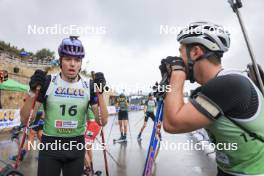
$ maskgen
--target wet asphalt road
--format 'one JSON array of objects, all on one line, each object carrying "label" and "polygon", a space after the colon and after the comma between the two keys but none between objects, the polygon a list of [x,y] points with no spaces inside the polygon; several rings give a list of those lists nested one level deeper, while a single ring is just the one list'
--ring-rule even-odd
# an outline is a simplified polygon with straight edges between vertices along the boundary
[{"label": "wet asphalt road", "polygon": [[[108,142],[108,150],[119,164],[118,166],[109,155],[107,155],[108,159],[110,175],[113,176],[141,176],[143,171],[146,156],[147,152],[152,129],[153,123],[150,119],[148,125],[142,136],[143,139],[141,143],[137,143],[137,135],[143,123],[143,111],[139,112],[130,112],[129,114],[131,135],[128,130],[128,142],[125,144],[113,144],[113,139],[120,137],[117,116],[110,116],[108,123],[104,129],[105,133],[106,142]],[[166,133],[162,131],[162,141],[160,150],[154,166],[154,175],[159,176],[216,176],[216,165],[214,161],[214,154],[207,155],[205,151],[185,150],[182,148],[175,148],[176,144],[185,143],[195,139],[189,134],[180,134],[174,135]],[[15,154],[17,151],[17,145],[9,140],[9,134],[0,134],[0,159],[13,163],[7,159],[9,156]],[[35,176],[37,172],[37,159],[38,151],[30,151],[21,165],[20,170],[27,176]],[[93,159],[95,170],[102,170],[105,176],[104,167],[103,152],[100,150],[95,150]],[[112,124],[113,124],[112,132],[109,138],[109,134]],[[4,166],[1,163],[0,166]],[[95,143],[98,144],[97,140]]]}]

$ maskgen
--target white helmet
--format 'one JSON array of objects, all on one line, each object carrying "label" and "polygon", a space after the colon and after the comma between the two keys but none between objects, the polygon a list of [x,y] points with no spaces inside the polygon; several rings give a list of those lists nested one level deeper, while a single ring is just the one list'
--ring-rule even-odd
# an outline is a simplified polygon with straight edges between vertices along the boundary
[{"label": "white helmet", "polygon": [[208,49],[212,51],[215,51],[226,52],[230,46],[230,40],[228,31],[224,30],[224,28],[223,27],[212,23],[206,22],[194,22],[196,23],[192,23],[187,27],[181,30],[177,37],[178,41],[183,44],[187,44],[198,43],[204,46]]}]

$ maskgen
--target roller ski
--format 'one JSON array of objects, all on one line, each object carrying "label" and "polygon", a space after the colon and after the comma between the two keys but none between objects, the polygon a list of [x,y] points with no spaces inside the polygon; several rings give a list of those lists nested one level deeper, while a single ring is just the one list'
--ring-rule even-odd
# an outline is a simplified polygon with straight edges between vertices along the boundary
[{"label": "roller ski", "polygon": [[[20,159],[18,160],[23,161],[23,159],[24,159],[27,152],[24,148],[21,152]],[[18,156],[19,155],[13,155],[15,156],[10,156],[9,159],[13,161],[16,161]]]},{"label": "roller ski", "polygon": [[3,168],[0,168],[0,176],[11,176],[9,175],[16,176],[24,176],[22,173],[15,169],[12,165],[8,164]]},{"label": "roller ski", "polygon": [[119,139],[113,139],[113,142],[114,144],[119,143],[126,143],[127,141],[126,135],[122,135]]},{"label": "roller ski", "polygon": [[142,138],[140,133],[137,138],[137,141],[140,142],[142,141]]},{"label": "roller ski", "polygon": [[114,144],[119,143],[126,143],[128,141],[125,139],[114,139],[113,142]]},{"label": "roller ski", "polygon": [[102,175],[102,171],[97,170],[94,174],[96,176],[101,176]]},{"label": "roller ski", "polygon": [[102,175],[102,171],[99,170],[95,171],[91,168],[86,167],[84,170],[83,175],[84,176],[101,176]]}]

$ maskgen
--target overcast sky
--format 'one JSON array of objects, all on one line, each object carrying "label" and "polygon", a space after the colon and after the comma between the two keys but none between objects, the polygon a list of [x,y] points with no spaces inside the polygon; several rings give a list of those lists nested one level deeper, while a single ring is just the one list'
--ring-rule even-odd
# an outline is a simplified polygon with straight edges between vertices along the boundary
[{"label": "overcast sky", "polygon": [[[62,26],[66,28],[72,25],[82,28],[89,27],[94,29],[81,35],[79,39],[83,41],[85,47],[86,55],[84,63],[87,67],[88,71],[95,70],[104,72],[108,83],[112,85],[126,85],[131,88],[137,85],[147,87],[160,79],[160,74],[158,68],[161,59],[171,55],[179,55],[178,49],[179,45],[176,40],[177,32],[175,29],[187,25],[191,22],[198,21],[208,21],[220,24],[231,30],[231,46],[229,52],[224,55],[223,61],[224,67],[242,69],[251,61],[236,17],[226,0],[164,0],[77,0],[73,1],[69,0],[46,1],[34,0],[19,1],[11,0],[0,0],[1,4],[0,9],[0,39],[22,48],[34,52],[42,48],[48,48],[57,52],[57,48],[62,38],[69,36],[58,32],[52,34],[51,32],[35,34],[29,32],[29,26],[36,26],[40,31],[46,27]],[[261,41],[264,41],[264,0],[242,0],[244,7],[240,10],[245,24],[257,59],[260,64],[264,67],[264,60],[261,51],[263,46]],[[161,33],[161,27],[167,27],[171,30],[169,34]]]}]

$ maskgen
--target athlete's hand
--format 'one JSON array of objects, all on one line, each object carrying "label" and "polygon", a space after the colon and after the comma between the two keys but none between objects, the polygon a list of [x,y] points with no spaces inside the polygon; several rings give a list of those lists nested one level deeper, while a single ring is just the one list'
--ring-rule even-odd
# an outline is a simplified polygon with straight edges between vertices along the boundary
[{"label": "athlete's hand", "polygon": [[103,93],[104,92],[105,84],[106,86],[106,81],[103,73],[102,72],[98,72],[94,74],[94,85],[95,85],[97,90],[99,93]]},{"label": "athlete's hand", "polygon": [[154,97],[157,97],[158,91],[158,87],[159,85],[157,81],[153,87],[152,86],[153,92]]},{"label": "athlete's hand", "polygon": [[39,86],[43,87],[46,79],[46,73],[44,71],[40,70],[36,70],[34,74],[31,77],[29,84],[31,91],[35,91],[36,87]]},{"label": "athlete's hand", "polygon": [[160,64],[159,68],[161,72],[161,75],[163,78],[166,73],[169,78],[170,76],[172,71],[176,71],[178,70],[186,72],[185,71],[185,65],[183,59],[179,57],[175,56],[169,56],[165,59],[162,59],[161,62],[161,66]]},{"label": "athlete's hand", "polygon": [[5,70],[0,70],[0,83],[1,83],[8,80],[8,72]]},{"label": "athlete's hand", "polygon": [[11,141],[13,141],[15,139],[19,139],[19,134],[21,130],[25,127],[25,126],[21,124],[18,126],[16,126],[12,128],[11,135]]}]

